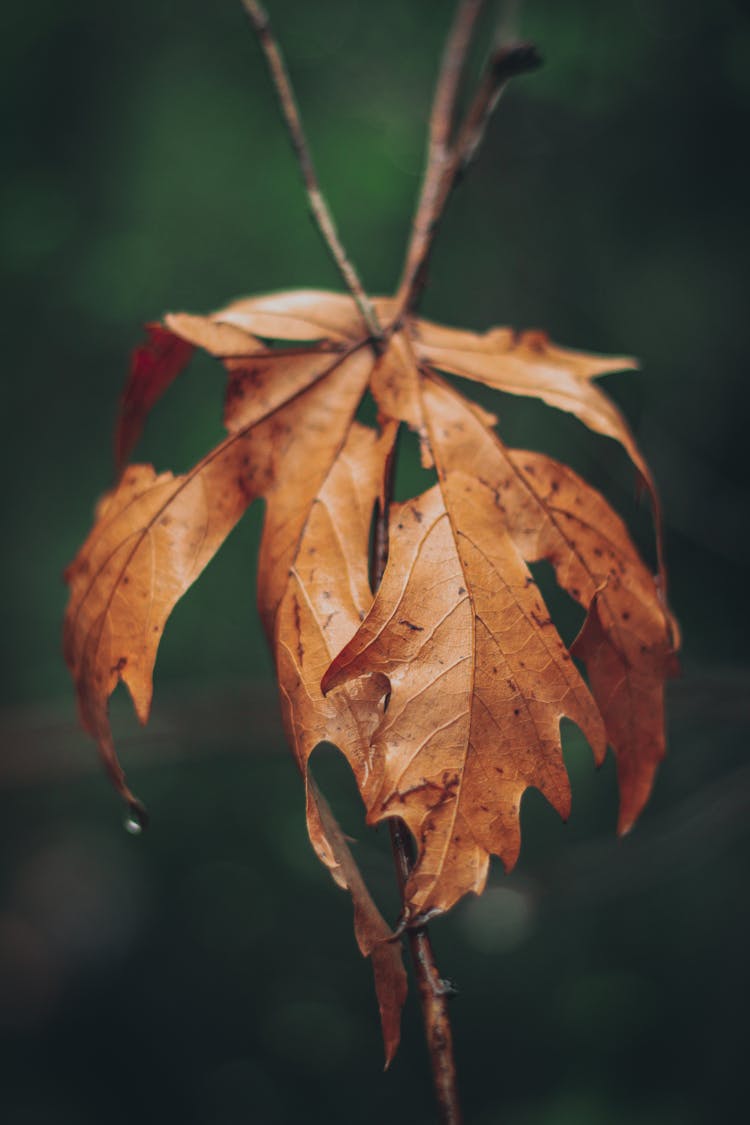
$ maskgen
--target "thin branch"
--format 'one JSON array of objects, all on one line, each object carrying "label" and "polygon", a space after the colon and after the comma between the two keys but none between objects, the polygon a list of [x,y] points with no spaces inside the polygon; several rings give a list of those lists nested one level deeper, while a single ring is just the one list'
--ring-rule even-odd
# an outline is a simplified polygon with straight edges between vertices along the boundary
[{"label": "thin branch", "polygon": [[349,259],[339,238],[332,215],[322,194],[291,83],[280,48],[273,34],[267,12],[258,0],[242,0],[243,6],[253,26],[264,54],[303,179],[311,212],[326,245],[363,318],[369,334],[376,346],[382,339],[383,333],[373,306],[352,263]]},{"label": "thin branch", "polygon": [[[396,932],[406,930],[415,971],[432,1069],[434,1086],[442,1125],[462,1125],[462,1116],[458,1096],[452,1033],[447,1004],[448,997],[456,991],[439,973],[426,923],[409,927],[404,914],[404,924]],[[392,503],[398,442],[394,442],[386,467],[382,501],[378,506],[374,532],[371,563],[371,583],[374,593],[381,583],[386,566],[388,554],[389,507]],[[406,884],[415,862],[413,844],[407,826],[397,817],[388,820],[394,860],[402,903]]]},{"label": "thin branch", "polygon": [[[456,1071],[451,1024],[447,1004],[449,997],[455,994],[455,988],[440,976],[427,926],[424,924],[407,930],[411,955],[414,964],[433,1074],[433,1079],[442,1125],[461,1125],[463,1120],[458,1096]],[[389,819],[392,847],[402,893],[414,863],[413,846],[407,827],[399,818]]]},{"label": "thin branch", "polygon": [[520,43],[509,47],[501,47],[495,51],[488,62],[476,93],[460,129],[454,148],[453,159],[443,186],[444,204],[452,188],[464,173],[475,156],[482,142],[487,125],[505,89],[512,78],[535,69],[541,65],[542,60],[534,44]]},{"label": "thin branch", "polygon": [[485,0],[460,0],[452,27],[447,40],[436,85],[430,119],[429,138],[424,178],[412,226],[412,230],[397,298],[400,308],[402,295],[410,293],[414,275],[424,257],[431,235],[431,228],[437,213],[436,202],[445,170],[450,157],[449,145],[453,129],[455,107],[462,73],[468,53],[474,28]]},{"label": "thin branch", "polygon": [[485,0],[461,0],[445,47],[431,113],[429,139],[428,160],[449,144],[453,129],[455,108],[463,69],[466,61],[475,25]]},{"label": "thin branch", "polygon": [[[423,189],[424,211],[420,206],[419,229],[415,221],[415,228],[397,298],[397,312],[394,318],[396,324],[417,299],[425,283],[427,267],[438,227],[451,193],[478,152],[489,120],[511,78],[537,68],[542,62],[534,44],[520,43],[495,50],[487,64],[476,92],[447,156],[441,161],[441,173],[436,185],[430,184],[429,199]],[[430,175],[429,168],[425,178],[425,189]]]}]

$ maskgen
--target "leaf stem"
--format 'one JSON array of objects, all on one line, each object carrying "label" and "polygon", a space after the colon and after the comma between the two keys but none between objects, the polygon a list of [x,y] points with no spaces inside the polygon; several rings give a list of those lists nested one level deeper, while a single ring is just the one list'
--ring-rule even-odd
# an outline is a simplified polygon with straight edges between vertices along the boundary
[{"label": "leaf stem", "polygon": [[341,242],[331,213],[322,193],[308,143],[305,136],[299,111],[281,50],[273,33],[267,12],[259,0],[242,0],[243,6],[252,24],[264,54],[277,95],[282,113],[301,172],[311,213],[326,246],[357,306],[375,347],[380,350],[383,333],[374,308],[353,265],[349,259]]},{"label": "leaf stem", "polygon": [[[427,925],[423,923],[412,927],[405,926],[418,987],[441,1125],[461,1125],[463,1119],[459,1102],[452,1032],[447,1002],[455,990],[439,973]],[[388,558],[389,524],[389,510],[393,498],[397,450],[397,438],[387,462],[382,496],[377,511],[374,533],[371,566],[371,584],[375,593],[382,580]],[[406,884],[415,863],[414,847],[408,828],[400,818],[388,818],[391,844],[402,903]]]}]

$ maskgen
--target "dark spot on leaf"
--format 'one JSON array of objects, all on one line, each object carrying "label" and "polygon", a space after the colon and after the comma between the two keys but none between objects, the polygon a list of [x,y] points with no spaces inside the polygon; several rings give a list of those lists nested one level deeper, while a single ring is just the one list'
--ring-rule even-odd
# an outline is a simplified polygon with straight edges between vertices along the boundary
[{"label": "dark spot on leaf", "polygon": [[545,333],[540,331],[528,331],[523,333],[521,338],[523,343],[527,346],[529,350],[536,354],[542,354],[546,351],[547,338]]},{"label": "dark spot on leaf", "polygon": [[293,602],[294,624],[297,643],[297,655],[299,664],[303,664],[304,652],[304,646],[301,637],[301,623],[300,608],[298,600],[294,595]]}]

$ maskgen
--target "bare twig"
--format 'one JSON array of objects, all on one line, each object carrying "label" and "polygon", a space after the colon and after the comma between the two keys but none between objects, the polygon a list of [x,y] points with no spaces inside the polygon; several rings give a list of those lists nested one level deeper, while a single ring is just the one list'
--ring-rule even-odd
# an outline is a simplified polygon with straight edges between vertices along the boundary
[{"label": "bare twig", "polygon": [[412,231],[397,297],[398,307],[402,308],[402,298],[411,292],[415,275],[431,240],[432,226],[438,213],[436,204],[444,173],[450,158],[449,145],[453,128],[453,121],[461,76],[467,57],[475,24],[485,0],[460,0],[444,51],[432,105],[425,173],[412,227]]},{"label": "bare twig", "polygon": [[243,6],[252,23],[265,56],[303,179],[311,212],[326,245],[363,318],[369,334],[376,347],[382,339],[382,330],[372,304],[353,265],[350,261],[339,238],[332,215],[322,194],[291,83],[280,48],[273,34],[267,12],[258,0],[242,0]]},{"label": "bare twig", "polygon": [[[461,1125],[462,1117],[458,1096],[452,1033],[447,1004],[448,997],[456,990],[440,976],[426,923],[410,927],[404,919],[418,987],[436,1094],[442,1125]],[[373,542],[371,565],[371,583],[375,592],[384,575],[388,554],[388,531],[389,509],[393,496],[397,448],[395,441],[386,468],[382,503],[378,507]],[[415,862],[413,844],[407,826],[398,818],[389,818],[389,825],[392,848],[402,902],[405,886]]]},{"label": "bare twig", "polygon": [[[425,283],[427,266],[438,226],[450,195],[478,151],[490,118],[510,79],[539,66],[542,60],[533,44],[521,43],[496,49],[488,61],[476,92],[454,141],[447,150],[443,147],[438,154],[431,149],[417,216],[397,297],[396,324],[417,299]],[[449,130],[455,107],[448,104],[440,96],[440,109],[443,130]],[[437,91],[442,94],[442,74]],[[466,5],[461,4],[457,20]],[[456,85],[453,89],[454,103],[457,92]],[[439,99],[436,93],[435,105],[437,109]],[[463,48],[468,51],[468,41]]]},{"label": "bare twig", "polygon": [[[434,1086],[443,1125],[461,1125],[463,1119],[458,1096],[456,1069],[451,1026],[447,1003],[450,996],[455,994],[455,987],[440,976],[426,923],[407,930],[410,949],[415,969],[432,1068]],[[389,819],[392,848],[402,894],[414,863],[413,844],[406,825],[398,818]]]},{"label": "bare twig", "polygon": [[537,68],[542,60],[535,46],[530,43],[520,43],[512,46],[499,48],[492,55],[486,67],[478,88],[459,131],[455,145],[451,164],[446,173],[441,195],[444,204],[452,188],[474,158],[481,144],[489,120],[511,78]]}]

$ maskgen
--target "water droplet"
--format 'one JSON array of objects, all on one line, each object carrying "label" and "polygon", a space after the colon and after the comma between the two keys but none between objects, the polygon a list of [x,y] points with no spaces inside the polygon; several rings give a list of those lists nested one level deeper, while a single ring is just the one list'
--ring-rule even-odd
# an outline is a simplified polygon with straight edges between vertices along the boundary
[{"label": "water droplet", "polygon": [[130,801],[127,807],[128,811],[124,820],[124,829],[131,835],[140,835],[148,826],[149,819],[147,810],[140,802],[134,801]]}]

